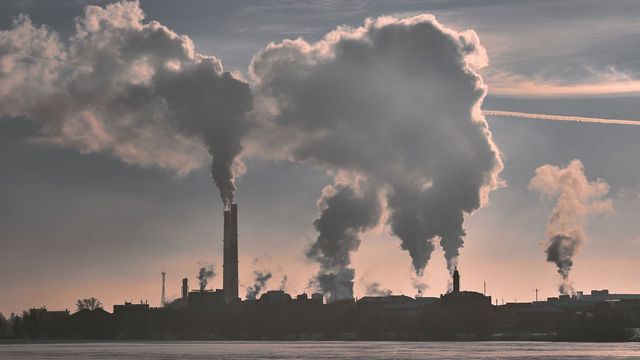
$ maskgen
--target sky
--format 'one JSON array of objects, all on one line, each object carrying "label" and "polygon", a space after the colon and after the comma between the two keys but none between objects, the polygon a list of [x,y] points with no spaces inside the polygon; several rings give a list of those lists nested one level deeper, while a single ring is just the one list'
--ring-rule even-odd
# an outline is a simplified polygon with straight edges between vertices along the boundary
[{"label": "sky", "polygon": [[[185,172],[158,156],[141,159],[129,153],[91,150],[92,139],[76,144],[37,141],[43,130],[38,117],[46,118],[64,104],[57,103],[46,112],[35,111],[16,115],[11,102],[2,101],[0,125],[0,312],[5,314],[43,305],[50,309],[71,309],[77,299],[94,296],[108,308],[124,301],[147,301],[156,307],[160,302],[161,270],[167,271],[167,295],[178,297],[183,276],[195,288],[198,269],[204,263],[212,263],[218,275],[209,283],[215,288],[222,287],[222,203],[208,164],[193,163]],[[413,19],[423,13],[433,14],[442,25],[457,32],[473,28],[489,62],[475,70],[489,90],[481,108],[485,109],[604,118],[640,120],[640,1],[472,1],[253,1],[140,1],[146,22],[154,20],[176,33],[190,37],[198,54],[215,56],[235,78],[230,84],[249,82],[258,101],[262,90],[289,95],[287,86],[268,78],[291,80],[279,73],[254,74],[248,67],[268,62],[267,44],[300,37],[311,45],[339,26],[361,27],[367,18],[386,15]],[[585,240],[574,258],[570,277],[576,290],[606,289],[620,293],[640,293],[640,282],[636,275],[640,246],[640,225],[635,219],[640,210],[640,127],[562,122],[487,116],[486,120],[503,164],[500,186],[481,185],[491,189],[487,202],[464,214],[465,241],[458,258],[462,288],[481,292],[485,281],[488,295],[500,301],[531,301],[537,288],[541,297],[557,296],[561,277],[545,253],[549,219],[558,195],[547,196],[528,186],[538,167],[547,164],[563,168],[579,158],[589,181],[607,182],[611,209],[577,221],[584,224]],[[309,291],[308,282],[316,277],[320,262],[307,254],[319,235],[313,221],[319,216],[318,202],[326,186],[341,189],[334,160],[297,151],[295,162],[285,157],[256,155],[256,146],[246,145],[242,158],[247,171],[236,179],[240,224],[240,295],[253,283],[253,271],[269,270],[274,274],[266,289],[278,289],[286,275],[285,290],[293,294]],[[358,250],[352,253],[349,267],[355,270],[354,296],[362,297],[374,281],[397,294],[415,295],[413,261],[387,223],[363,227]],[[18,14],[27,14],[35,26],[45,25],[66,44],[76,32],[75,21],[89,4],[105,6],[109,1],[3,1],[0,5],[0,30],[9,31]],[[419,281],[427,284],[424,296],[438,296],[448,290],[449,274],[443,251],[437,245]],[[171,146],[185,146],[186,152],[207,151],[187,140],[170,138],[165,146],[168,156],[182,154]],[[250,140],[272,151],[280,140],[261,132]],[[369,169],[368,184],[391,180]],[[18,100],[29,97],[48,85],[35,83]],[[285,114],[312,119],[314,115],[282,107]],[[299,43],[295,43],[296,55],[310,56]],[[85,51],[92,50],[92,39],[77,46]],[[341,82],[332,78],[318,84],[331,87]],[[197,123],[188,123],[185,131],[200,131]],[[304,123],[295,129],[304,134],[312,125]],[[284,63],[293,74],[297,63]],[[118,102],[103,104],[109,112]],[[428,152],[409,156],[431,158]],[[149,161],[151,165],[139,166],[135,162]],[[259,87],[254,76],[263,76]],[[305,71],[321,71],[310,65]]]}]

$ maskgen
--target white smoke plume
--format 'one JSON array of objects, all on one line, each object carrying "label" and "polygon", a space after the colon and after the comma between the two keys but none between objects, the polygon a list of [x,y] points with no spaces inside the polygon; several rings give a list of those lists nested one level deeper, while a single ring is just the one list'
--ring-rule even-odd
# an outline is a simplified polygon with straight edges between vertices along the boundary
[{"label": "white smoke plume", "polygon": [[482,110],[483,114],[487,116],[512,117],[531,119],[537,119],[551,121],[559,121],[570,122],[589,123],[623,125],[640,126],[640,120],[634,120],[612,119],[604,118],[569,116],[544,114],[526,113],[509,111],[487,110]]},{"label": "white smoke plume", "polygon": [[[260,119],[271,136],[262,136],[264,152],[278,148],[278,155],[294,161],[314,163],[335,172],[343,171],[357,174],[386,197],[391,231],[401,240],[401,247],[410,253],[416,274],[422,275],[437,240],[444,250],[450,271],[456,264],[465,233],[463,226],[464,214],[472,212],[487,203],[489,192],[500,185],[499,174],[504,166],[480,108],[487,90],[476,70],[487,65],[486,52],[473,30],[458,32],[443,26],[431,14],[405,18],[385,17],[366,20],[364,26],[356,28],[339,27],[314,44],[301,39],[289,40],[271,44],[255,56],[249,68],[256,107],[261,113]],[[353,274],[334,274],[331,281],[348,283]],[[326,253],[337,262],[343,261],[342,252]],[[359,228],[359,223],[345,224],[341,228]],[[324,255],[319,261],[333,262]]]},{"label": "white smoke plume", "polygon": [[224,71],[218,58],[197,53],[191,38],[176,33],[155,21],[146,22],[138,1],[124,1],[102,6],[87,6],[83,15],[76,18],[76,33],[67,41],[61,41],[58,35],[44,26],[36,27],[24,14],[16,18],[12,29],[0,32],[0,116],[23,117],[38,123],[41,130],[40,140],[74,148],[83,153],[106,153],[132,165],[162,167],[183,175],[204,164],[208,153],[213,157],[212,176],[226,205],[234,200],[234,169],[242,169],[237,158],[242,149],[241,139],[251,126],[246,114],[252,108],[252,96],[248,85]]},{"label": "white smoke plume", "polygon": [[557,202],[547,223],[547,239],[545,243],[545,251],[547,255],[547,261],[555,263],[562,280],[559,288],[560,294],[573,294],[574,292],[569,276],[573,263],[573,258],[579,251],[582,245],[587,239],[584,227],[589,217],[598,214],[612,210],[612,203],[610,199],[602,199],[608,194],[609,188],[608,184],[600,179],[589,181],[584,173],[582,161],[575,159],[569,165],[563,168],[547,164],[537,168],[528,186],[530,190],[534,190],[549,197],[557,197]]}]

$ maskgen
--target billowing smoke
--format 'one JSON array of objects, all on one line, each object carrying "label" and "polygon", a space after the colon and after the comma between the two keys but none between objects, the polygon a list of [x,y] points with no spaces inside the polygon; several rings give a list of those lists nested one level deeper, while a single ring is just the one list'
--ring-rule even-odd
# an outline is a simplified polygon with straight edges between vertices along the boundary
[{"label": "billowing smoke", "polygon": [[197,278],[199,282],[199,285],[200,291],[204,291],[206,288],[210,279],[211,280],[212,279],[217,275],[214,270],[214,265],[204,264],[202,264],[200,269],[199,270]]},{"label": "billowing smoke", "polygon": [[563,168],[547,164],[536,169],[535,174],[529,184],[529,188],[550,197],[557,197],[557,202],[547,223],[547,240],[545,244],[545,251],[547,255],[547,261],[555,263],[562,280],[559,288],[560,294],[573,294],[574,292],[569,276],[573,263],[573,258],[587,238],[584,227],[590,216],[612,210],[612,203],[610,199],[602,199],[607,195],[609,188],[608,184],[600,179],[589,181],[584,173],[582,161],[575,159],[568,166]]},{"label": "billowing smoke", "polygon": [[87,6],[83,15],[76,18],[76,33],[65,43],[56,33],[43,26],[35,27],[26,15],[17,17],[11,30],[0,32],[0,116],[24,117],[38,122],[41,130],[40,141],[71,147],[83,153],[106,153],[132,165],[164,167],[183,175],[204,164],[208,153],[213,157],[212,176],[226,205],[233,200],[235,172],[243,170],[237,157],[242,150],[241,141],[251,126],[246,113],[252,109],[252,96],[248,85],[224,71],[218,58],[197,53],[191,38],[176,33],[156,21],[144,22],[144,15],[137,1],[123,1],[102,7]]},{"label": "billowing smoke", "polygon": [[316,278],[319,287],[329,301],[353,297],[354,270],[349,267],[351,262],[351,253],[359,248],[360,240],[360,234],[376,225],[380,217],[381,208],[377,194],[372,188],[363,182],[357,182],[357,188],[350,184],[339,183],[325,187],[318,203],[320,209],[320,215],[314,222],[314,226],[319,234],[316,240],[307,252],[307,258],[316,261],[321,265]]},{"label": "billowing smoke", "polygon": [[[499,175],[503,165],[480,107],[487,90],[476,70],[487,65],[486,52],[473,30],[458,32],[443,26],[430,14],[405,18],[384,17],[366,20],[364,26],[359,28],[339,27],[314,44],[300,39],[272,43],[254,57],[250,70],[256,105],[262,115],[260,119],[270,129],[269,136],[260,137],[264,149],[278,149],[278,154],[290,160],[318,164],[335,173],[345,172],[356,175],[367,181],[370,193],[385,193],[390,229],[401,241],[401,247],[409,252],[416,273],[421,276],[437,241],[443,247],[449,269],[454,269],[465,234],[463,226],[464,214],[472,212],[487,203],[489,192],[500,185]],[[320,286],[340,296],[351,295],[353,272],[348,266],[349,252],[356,249],[360,239],[352,233],[365,231],[376,223],[372,216],[332,218],[339,225],[333,233],[317,225],[325,225],[324,214],[315,223],[321,234],[309,255],[321,263]],[[354,207],[353,189],[333,186],[335,195],[323,196],[321,203],[328,203],[332,197],[345,198],[327,207],[327,212],[345,212],[336,206]]]},{"label": "billowing smoke", "polygon": [[379,282],[376,281],[368,283],[365,283],[366,290],[365,291],[366,295],[375,296],[389,296],[392,294],[392,290],[384,288],[382,288]]},{"label": "billowing smoke", "polygon": [[254,271],[254,284],[248,287],[247,286],[246,300],[255,300],[260,293],[265,287],[267,283],[272,277],[272,273],[268,271]]}]

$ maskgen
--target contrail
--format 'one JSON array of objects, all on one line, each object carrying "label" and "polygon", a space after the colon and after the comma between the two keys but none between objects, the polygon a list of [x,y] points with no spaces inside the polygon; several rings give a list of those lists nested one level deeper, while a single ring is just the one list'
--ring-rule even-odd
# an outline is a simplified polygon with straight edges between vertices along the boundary
[{"label": "contrail", "polygon": [[538,119],[550,121],[560,121],[575,122],[592,123],[607,124],[640,126],[640,121],[632,120],[597,118],[587,117],[569,116],[528,113],[507,111],[491,110],[483,110],[483,114],[489,116],[512,117],[534,119]]}]

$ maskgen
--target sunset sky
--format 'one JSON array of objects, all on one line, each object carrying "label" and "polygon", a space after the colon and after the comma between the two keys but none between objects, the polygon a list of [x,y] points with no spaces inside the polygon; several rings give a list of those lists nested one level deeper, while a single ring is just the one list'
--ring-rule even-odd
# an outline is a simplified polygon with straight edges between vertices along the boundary
[{"label": "sunset sky", "polygon": [[[156,307],[160,302],[161,270],[167,271],[167,295],[178,298],[182,278],[187,276],[194,290],[199,264],[212,263],[217,274],[209,287],[222,288],[222,201],[211,177],[210,163],[171,158],[180,152],[169,149],[163,163],[145,163],[137,154],[100,151],[104,139],[89,139],[83,146],[42,141],[43,122],[35,117],[49,115],[40,110],[25,115],[3,100],[0,107],[0,310],[4,314],[42,306],[52,309],[71,309],[77,298],[97,297],[109,311],[114,303],[145,300]],[[486,1],[460,0],[406,1],[140,1],[139,6],[145,14],[144,24],[155,20],[177,34],[191,38],[198,54],[215,56],[236,79],[249,83],[258,99],[256,75],[248,71],[253,58],[258,66],[268,44],[301,37],[306,43],[294,43],[301,48],[323,40],[326,34],[341,26],[362,27],[366,19],[389,15],[395,18],[428,19],[419,14],[433,14],[443,26],[457,32],[473,28],[487,54],[489,64],[477,70],[488,90],[482,109],[632,120],[640,120],[640,0]],[[503,184],[489,193],[488,203],[464,218],[465,242],[458,259],[462,288],[481,292],[486,280],[487,294],[500,301],[533,301],[536,287],[541,297],[557,296],[560,277],[554,264],[546,261],[544,246],[547,221],[557,200],[527,186],[541,165],[565,166],[579,158],[589,181],[607,182],[611,209],[590,216],[584,229],[588,238],[574,259],[570,277],[576,290],[606,289],[619,293],[640,293],[640,280],[637,275],[640,246],[640,126],[575,123],[487,116],[488,125],[505,167],[500,174]],[[245,139],[242,157],[247,172],[237,178],[236,200],[239,205],[240,291],[242,298],[253,281],[253,270],[273,272],[266,289],[278,289],[286,275],[286,291],[296,295],[306,290],[319,265],[305,256],[318,235],[313,224],[324,187],[334,183],[332,172],[320,162],[296,161],[259,154],[263,146],[277,147],[279,139],[268,134],[250,144]],[[367,286],[376,282],[397,294],[415,295],[413,262],[384,221],[367,229],[358,250],[353,253],[351,266],[355,269],[354,296],[365,296]],[[77,33],[74,19],[83,16],[86,5],[104,6],[111,2],[74,0],[8,0],[0,4],[0,95],[16,83],[3,60],[6,40],[19,14],[27,14],[35,26],[45,25],[64,43]],[[443,252],[438,245],[420,281],[429,285],[423,296],[438,296],[447,291],[449,276]],[[201,151],[203,147],[182,139],[177,143]],[[40,84],[32,83],[24,89],[36,89]]]}]

